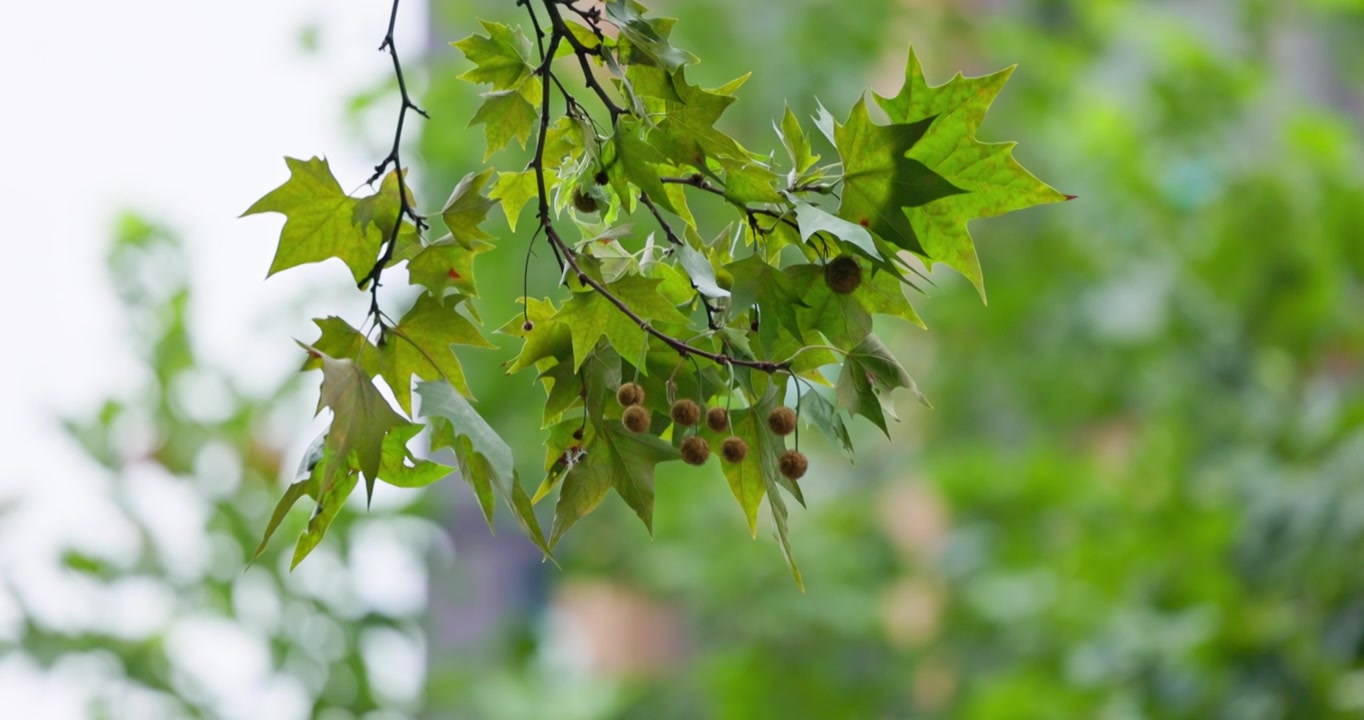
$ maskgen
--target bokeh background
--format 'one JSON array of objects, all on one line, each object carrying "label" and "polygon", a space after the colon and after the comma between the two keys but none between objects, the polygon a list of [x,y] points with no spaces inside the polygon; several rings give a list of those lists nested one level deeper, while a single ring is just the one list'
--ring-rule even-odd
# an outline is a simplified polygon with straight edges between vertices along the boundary
[{"label": "bokeh background", "polygon": [[[561,545],[559,569],[543,563],[509,521],[492,538],[458,477],[424,492],[380,491],[371,510],[354,503],[298,571],[287,572],[288,537],[302,530],[308,511],[296,509],[263,559],[247,564],[268,515],[317,427],[311,416],[318,377],[297,375],[293,337],[311,339],[310,317],[364,313],[339,264],[309,267],[263,283],[279,220],[232,218],[285,176],[280,155],[328,154],[339,177],[361,182],[389,143],[396,100],[381,40],[388,2],[244,2],[218,7],[140,0],[117,9],[87,2],[79,22],[42,3],[0,10],[5,26],[70,30],[22,34],[5,48],[8,238],[9,329],[0,358],[0,717],[61,718],[890,719],[1304,719],[1364,717],[1364,59],[1364,3],[1347,0],[766,0],[650,2],[657,12],[680,17],[674,41],[704,59],[691,76],[709,86],[755,71],[722,124],[754,150],[778,148],[771,124],[786,102],[808,117],[817,98],[841,116],[865,87],[893,93],[912,43],[934,82],[1020,64],[981,132],[986,140],[1017,140],[1023,164],[1079,201],[974,224],[991,303],[945,271],[917,306],[932,330],[878,325],[937,409],[903,398],[890,443],[861,423],[856,466],[815,439],[808,510],[794,513],[791,532],[809,592],[799,594],[770,538],[749,539],[725,483],[661,472],[653,539],[610,502]],[[433,121],[420,123],[408,154],[429,208],[483,157],[481,132],[466,127],[478,90],[455,79],[464,62],[446,43],[477,31],[473,16],[521,21],[510,1],[404,1],[398,44]],[[481,410],[515,447],[538,443],[538,390],[527,377],[502,380],[504,350],[463,355]],[[500,324],[517,289],[486,281],[519,272],[527,223],[481,259],[484,316]],[[532,282],[548,294],[556,278],[544,257]],[[523,477],[534,478],[539,453],[526,452]]]}]

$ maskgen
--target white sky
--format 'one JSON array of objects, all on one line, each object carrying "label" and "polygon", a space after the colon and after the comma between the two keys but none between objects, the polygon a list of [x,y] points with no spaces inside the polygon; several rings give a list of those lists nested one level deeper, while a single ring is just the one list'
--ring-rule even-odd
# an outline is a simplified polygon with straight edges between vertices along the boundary
[{"label": "white sky", "polygon": [[[345,97],[392,72],[386,57],[377,52],[390,6],[389,0],[241,0],[209,3],[166,0],[0,2],[0,155],[8,168],[0,178],[0,204],[7,216],[0,242],[0,303],[5,317],[0,369],[0,498],[22,498],[21,517],[0,520],[0,579],[14,576],[21,562],[98,514],[81,496],[103,480],[58,429],[59,416],[87,414],[107,393],[128,393],[139,368],[103,265],[113,219],[127,208],[178,231],[191,252],[196,344],[249,387],[265,388],[295,364],[290,337],[311,335],[307,314],[280,313],[320,285],[343,288],[349,277],[339,263],[297,270],[264,282],[282,217],[236,218],[252,201],[288,178],[282,156],[326,155],[347,189],[361,182],[378,157],[362,157],[340,124]],[[32,718],[77,718],[66,689],[0,657],[0,694],[6,714]],[[400,17],[399,47],[407,53],[421,48],[423,2],[408,0]],[[252,718],[295,717],[286,696],[264,692],[243,713]],[[299,31],[312,22],[320,25],[321,52],[308,56],[298,48]]]}]

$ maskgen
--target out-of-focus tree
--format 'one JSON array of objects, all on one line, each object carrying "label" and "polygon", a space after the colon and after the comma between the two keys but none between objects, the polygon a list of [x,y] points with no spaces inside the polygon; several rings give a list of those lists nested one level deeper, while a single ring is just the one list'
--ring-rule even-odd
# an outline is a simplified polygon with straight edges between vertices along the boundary
[{"label": "out-of-focus tree", "polygon": [[[423,554],[435,537],[430,525],[403,507],[340,513],[327,546],[291,575],[288,553],[270,549],[251,562],[282,480],[292,480],[294,469],[281,467],[298,419],[308,413],[294,377],[261,394],[240,389],[225,361],[198,354],[189,320],[194,300],[184,247],[174,233],[134,215],[120,218],[108,258],[110,280],[122,305],[130,339],[143,360],[143,374],[127,387],[114,389],[97,413],[64,421],[70,436],[91,461],[92,493],[78,500],[98,523],[46,555],[37,542],[0,578],[19,609],[16,635],[0,642],[0,656],[30,668],[33,677],[52,677],[76,717],[136,718],[209,717],[358,717],[373,710],[412,711],[420,701],[425,640],[420,618],[425,606]],[[31,523],[62,521],[62,513],[19,502],[0,521],[0,532],[13,539],[44,536]],[[301,534],[306,518],[288,518],[280,532]]]}]

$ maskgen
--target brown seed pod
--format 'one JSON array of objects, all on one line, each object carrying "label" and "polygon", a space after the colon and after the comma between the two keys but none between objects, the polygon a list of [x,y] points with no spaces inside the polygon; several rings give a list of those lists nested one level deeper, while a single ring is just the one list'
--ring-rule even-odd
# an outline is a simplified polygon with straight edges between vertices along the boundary
[{"label": "brown seed pod", "polygon": [[854,292],[863,282],[863,269],[853,257],[846,255],[840,255],[825,265],[824,270],[825,279],[830,288],[837,294],[848,294]]},{"label": "brown seed pod", "polygon": [[609,177],[605,170],[600,170],[594,176],[594,182],[599,186],[608,184]]},{"label": "brown seed pod", "polygon": [[729,429],[729,419],[727,410],[722,407],[713,407],[707,413],[706,418],[707,426],[714,432],[723,432]]},{"label": "brown seed pod", "polygon": [[574,207],[579,211],[585,213],[596,213],[599,209],[599,204],[595,198],[591,195],[583,192],[581,188],[574,188],[571,198]]},{"label": "brown seed pod", "polygon": [[632,433],[642,433],[648,430],[651,425],[651,414],[647,409],[639,405],[632,405],[626,409],[622,417],[622,421],[625,427]]},{"label": "brown seed pod", "polygon": [[535,326],[533,321],[528,320],[523,323],[522,328],[524,332],[531,332]]},{"label": "brown seed pod", "polygon": [[805,474],[808,469],[808,460],[804,454],[796,450],[791,450],[784,453],[779,460],[779,468],[782,475],[792,480],[798,480]]},{"label": "brown seed pod", "polygon": [[621,385],[617,393],[617,399],[620,405],[624,407],[628,407],[641,404],[645,396],[643,388],[634,382]]},{"label": "brown seed pod", "polygon": [[727,462],[734,463],[740,463],[745,459],[749,448],[747,442],[743,439],[737,436],[729,436],[722,444],[721,454]]},{"label": "brown seed pod", "polygon": [[582,427],[576,429],[573,435],[573,439],[580,441],[584,438],[584,431]]},{"label": "brown seed pod", "polygon": [[791,433],[795,429],[797,422],[797,417],[795,412],[791,408],[784,406],[778,406],[769,413],[768,420],[768,424],[771,430],[778,435],[784,436]]},{"label": "brown seed pod", "polygon": [[710,445],[704,438],[697,436],[692,436],[684,440],[680,447],[681,456],[684,462],[696,466],[704,465],[710,457],[711,451]]},{"label": "brown seed pod", "polygon": [[695,401],[688,399],[683,399],[675,402],[672,406],[670,412],[671,417],[675,424],[682,427],[688,427],[696,424],[700,418],[701,412],[701,408]]}]

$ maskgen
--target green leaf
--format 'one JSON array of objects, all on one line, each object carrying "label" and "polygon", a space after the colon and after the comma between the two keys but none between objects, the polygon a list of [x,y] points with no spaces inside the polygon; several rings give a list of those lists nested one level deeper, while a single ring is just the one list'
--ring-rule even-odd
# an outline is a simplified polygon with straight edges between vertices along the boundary
[{"label": "green leaf", "polygon": [[546,543],[529,497],[518,481],[512,449],[447,381],[419,382],[417,392],[422,399],[421,416],[429,421],[432,428],[432,450],[448,447],[455,452],[462,475],[475,491],[490,528],[494,528],[492,499],[495,494],[505,502],[521,526],[540,549],[549,555],[551,549]]},{"label": "green leaf", "polygon": [[[524,88],[487,93],[483,95],[484,101],[469,123],[470,127],[480,124],[484,125],[487,148],[482,161],[487,162],[495,153],[505,147],[515,138],[523,149],[538,118],[538,108],[527,98]],[[532,79],[533,92],[539,92],[539,81]]]},{"label": "green leaf", "polygon": [[[392,236],[402,206],[399,191],[398,171],[394,170],[385,175],[376,194],[356,200],[352,221],[362,228],[372,227],[381,233],[385,241]],[[410,188],[406,188],[410,207],[415,205],[415,199],[412,195]],[[402,172],[405,178],[406,170]]]},{"label": "green leaf", "polygon": [[[608,0],[605,4],[606,15],[612,23],[618,27],[622,36],[627,39],[633,46],[670,71],[674,70],[694,59],[689,54],[674,47],[668,43],[666,35],[659,30],[659,20],[645,20],[642,15],[645,7],[631,0]],[[671,27],[670,23],[665,27]]]},{"label": "green leaf", "polygon": [[731,295],[729,291],[719,287],[710,261],[705,255],[689,246],[685,245],[677,248],[678,259],[697,291],[711,298],[725,298]]},{"label": "green leaf", "polygon": [[[675,164],[694,167],[707,172],[707,158],[749,159],[737,141],[713,127],[726,109],[737,100],[728,92],[711,92],[687,83],[683,69],[668,73],[658,68],[636,66],[631,68],[630,75],[639,94],[660,98],[664,112],[657,119],[655,128],[649,135],[649,142]],[[732,92],[745,82],[751,73],[740,77],[725,87]]]},{"label": "green leaf", "polygon": [[460,363],[451,345],[495,348],[470,321],[453,309],[451,299],[440,299],[424,293],[396,326],[387,330],[386,341],[380,351],[383,358],[382,374],[402,409],[411,415],[411,383],[414,375],[423,380],[445,379],[466,395],[471,395]]},{"label": "green leaf", "polygon": [[629,118],[618,121],[616,132],[604,150],[603,158],[611,185],[619,197],[627,212],[633,212],[636,195],[630,191],[630,183],[640,188],[660,207],[676,214],[658,173],[657,164],[666,160],[653,145],[642,139],[639,121]]},{"label": "green leaf", "polygon": [[379,231],[367,232],[366,227],[355,222],[357,200],[346,195],[332,174],[326,160],[315,157],[306,161],[286,157],[291,176],[287,182],[264,196],[244,212],[242,216],[271,212],[283,213],[287,218],[279,239],[279,245],[268,274],[272,275],[289,268],[339,257],[351,270],[355,281],[359,284],[370,273],[377,259],[383,236]]},{"label": "green leaf", "polygon": [[[358,362],[361,367],[372,374],[377,374],[378,350],[366,337],[343,320],[336,317],[329,317],[324,319],[313,319],[323,334],[310,347],[325,355],[335,358],[346,358]],[[310,353],[301,370],[320,369],[323,364],[323,359]]]},{"label": "green leaf", "polygon": [[753,255],[725,266],[732,277],[731,291],[732,295],[731,307],[740,312],[756,304],[763,315],[759,333],[765,345],[769,346],[775,342],[778,328],[785,328],[798,340],[803,340],[803,330],[797,316],[797,310],[805,304],[790,277],[757,255]]},{"label": "green leaf", "polygon": [[677,449],[648,433],[632,434],[617,420],[608,420],[600,425],[595,441],[587,448],[587,453],[565,476],[556,509],[549,546],[554,547],[566,532],[580,519],[597,507],[610,489],[614,489],[639,517],[651,534],[654,496],[654,473],[656,464],[680,459]]},{"label": "green leaf", "polygon": [[253,555],[252,560],[260,558],[267,546],[269,541],[292,507],[303,497],[318,494],[321,483],[316,473],[292,483],[278,502],[264,532],[261,540]]},{"label": "green leaf", "polygon": [[919,390],[917,385],[880,339],[873,335],[869,335],[846,356],[844,365],[836,386],[838,407],[866,417],[889,436],[885,415],[896,418],[890,396],[895,388],[906,388],[912,391],[924,406],[931,406]]},{"label": "green leaf", "polygon": [[946,263],[970,279],[985,299],[980,264],[966,224],[970,219],[996,216],[1035,205],[1063,201],[1069,198],[1037,179],[1012,157],[1013,143],[981,143],[975,135],[988,109],[1011,74],[1012,67],[984,77],[967,78],[959,74],[946,84],[930,88],[915,54],[911,51],[906,70],[906,81],[899,94],[891,98],[876,97],[877,101],[894,122],[913,123],[915,127],[928,123],[927,131],[908,153],[908,158],[925,166],[963,192],[924,203],[914,203],[904,212],[921,247],[915,249],[933,260]]},{"label": "green leaf", "polygon": [[803,289],[802,297],[805,307],[797,309],[798,322],[802,328],[820,330],[834,346],[844,350],[850,350],[870,334],[872,326],[871,316],[853,294],[840,294],[833,291],[825,280],[823,265],[803,264],[786,268],[784,272],[789,277],[792,286]]},{"label": "green leaf", "polygon": [[535,69],[531,62],[533,49],[530,41],[518,27],[514,29],[506,25],[484,21],[482,25],[489,34],[485,36],[474,35],[451,44],[463,52],[477,67],[458,77],[477,84],[490,84],[496,90],[507,90],[515,88],[532,75]]},{"label": "green leaf", "polygon": [[846,124],[837,126],[834,131],[837,146],[845,166],[839,217],[867,228],[899,247],[923,254],[924,250],[902,208],[923,205],[946,196],[962,192],[922,163],[906,155],[924,134],[932,121],[924,120],[913,124],[901,123],[883,126],[871,122],[864,97],[854,107]]},{"label": "green leaf", "polygon": [[[291,563],[291,571],[322,541],[326,531],[340,511],[358,483],[357,473],[349,469],[340,480],[324,489],[304,534],[297,541]],[[329,467],[332,462],[323,460]],[[332,474],[328,469],[327,474]]]},{"label": "green leaf", "polygon": [[462,244],[448,236],[423,249],[408,262],[409,283],[425,286],[436,299],[444,299],[448,288],[455,288],[466,296],[477,297],[477,287],[475,281],[473,264],[476,256],[493,248],[491,244],[475,240]]},{"label": "green leaf", "polygon": [[[521,351],[508,365],[507,374],[515,374],[544,360],[569,355],[572,348],[572,338],[568,328],[553,320],[558,311],[551,301],[523,298],[522,302],[526,305],[525,313],[514,317],[495,332],[521,338],[523,342]],[[524,326],[527,319],[534,326],[528,332]]]},{"label": "green leaf", "polygon": [[424,427],[415,423],[393,429],[384,439],[379,477],[384,482],[400,488],[413,489],[425,487],[445,478],[452,472],[453,468],[427,460],[416,460],[406,446]]},{"label": "green leaf", "polygon": [[808,388],[801,394],[799,403],[801,419],[818,430],[835,445],[841,446],[850,459],[854,453],[853,443],[843,417],[830,399],[826,398],[821,392],[813,388]]},{"label": "green leaf", "polygon": [[[552,321],[567,328],[572,336],[574,368],[579,368],[596,347],[598,339],[604,336],[623,357],[636,361],[643,356],[647,341],[646,332],[602,294],[594,291],[577,292],[561,309]],[[689,321],[657,291],[660,281],[632,275],[606,286],[613,296],[623,301],[638,315],[646,321],[684,325]]]},{"label": "green leaf", "polygon": [[490,198],[501,202],[510,229],[515,232],[520,213],[526,204],[532,200],[538,198],[538,179],[534,169],[514,173],[500,172],[494,188],[489,194]]},{"label": "green leaf", "polygon": [[[801,573],[795,560],[789,540],[788,511],[785,502],[777,488],[773,476],[767,476],[769,508],[773,518],[775,532],[778,542],[793,578],[802,592],[806,591]],[[777,479],[785,479],[779,473]]]},{"label": "green leaf", "polygon": [[321,356],[323,376],[318,411],[325,407],[332,409],[333,418],[326,437],[325,449],[337,461],[329,463],[321,488],[324,497],[330,493],[335,480],[335,468],[354,455],[356,466],[365,476],[370,494],[381,463],[384,437],[390,430],[410,424],[393,410],[374,385],[370,377],[360,366],[348,359],[335,359],[314,348],[304,347]]},{"label": "green leaf", "polygon": [[758,409],[747,408],[734,410],[730,413],[731,427],[727,432],[716,433],[703,426],[700,431],[716,452],[720,450],[723,442],[732,435],[742,439],[748,444],[748,452],[740,463],[720,462],[721,469],[748,522],[752,536],[756,538],[758,512],[767,491],[767,472],[779,472],[777,464],[782,451],[781,439],[773,434],[766,424],[766,416],[775,405],[775,400],[760,404]]},{"label": "green leaf", "polygon": [[482,195],[482,190],[492,176],[493,170],[489,169],[479,173],[468,173],[457,185],[442,211],[442,217],[455,240],[467,247],[472,247],[473,240],[487,240],[493,237],[480,229],[479,225],[485,220],[490,209],[496,202]]},{"label": "green leaf", "polygon": [[787,151],[793,165],[793,174],[789,181],[793,185],[796,179],[812,167],[820,159],[818,155],[813,154],[812,147],[798,120],[788,105],[780,125],[774,124],[774,128]]},{"label": "green leaf", "polygon": [[835,216],[816,206],[797,200],[792,202],[796,210],[796,220],[800,228],[802,240],[808,242],[811,237],[820,232],[827,232],[835,237],[853,244],[865,251],[870,256],[877,259],[882,257],[870,233],[866,228]]},{"label": "green leaf", "polygon": [[926,329],[925,324],[910,303],[904,292],[905,282],[895,273],[869,267],[869,263],[859,260],[859,264],[863,266],[863,282],[854,291],[852,295],[868,313],[887,315],[901,318]]}]

